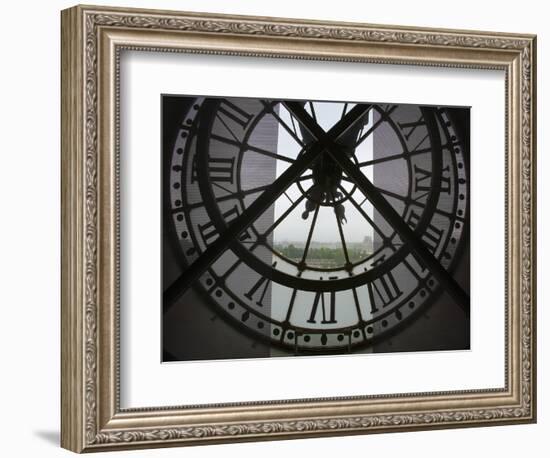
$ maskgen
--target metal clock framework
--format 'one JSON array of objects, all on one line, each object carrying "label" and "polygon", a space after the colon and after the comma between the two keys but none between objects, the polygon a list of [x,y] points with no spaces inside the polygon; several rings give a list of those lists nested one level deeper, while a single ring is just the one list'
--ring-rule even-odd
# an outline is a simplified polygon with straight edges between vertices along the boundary
[{"label": "metal clock framework", "polygon": [[[165,219],[182,275],[164,291],[164,311],[181,304],[181,297],[189,287],[200,291],[215,309],[245,333],[300,354],[353,352],[406,327],[423,309],[444,293],[468,315],[469,296],[453,277],[453,271],[468,242],[469,231],[468,139],[452,108],[385,104],[330,102],[332,112],[339,114],[322,128],[319,113],[329,102],[226,98],[182,97],[179,125],[173,146],[164,160]],[[337,228],[342,260],[328,266],[320,266],[308,256],[318,226],[329,222]],[[292,215],[298,214],[303,222],[295,228],[304,238],[301,256],[288,257],[274,242],[274,232]],[[357,230],[372,234],[373,246],[369,253],[351,254],[347,237],[352,213]],[[282,135],[295,146],[284,152],[275,137]],[[366,142],[370,142],[370,157],[360,157]]]}]

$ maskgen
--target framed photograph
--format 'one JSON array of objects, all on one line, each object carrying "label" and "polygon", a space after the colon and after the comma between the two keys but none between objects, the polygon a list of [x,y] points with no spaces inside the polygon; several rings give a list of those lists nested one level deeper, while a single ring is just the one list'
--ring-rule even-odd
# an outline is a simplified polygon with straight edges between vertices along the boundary
[{"label": "framed photograph", "polygon": [[62,11],[62,446],[75,452],[534,422],[536,418],[535,297],[535,101],[536,36],[527,35],[83,6]]}]

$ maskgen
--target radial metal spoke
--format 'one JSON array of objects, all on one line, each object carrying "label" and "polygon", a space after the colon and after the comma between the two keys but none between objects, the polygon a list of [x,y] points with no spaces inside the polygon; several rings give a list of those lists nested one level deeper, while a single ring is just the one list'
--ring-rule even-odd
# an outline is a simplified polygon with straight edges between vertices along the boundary
[{"label": "radial metal spoke", "polygon": [[[342,224],[338,215],[334,211],[334,216],[335,216],[339,232],[342,247],[346,261],[347,265],[351,265],[344,234]],[[331,194],[334,205],[335,204],[336,206],[334,194],[332,193]]]},{"label": "radial metal spoke", "polygon": [[357,164],[358,167],[364,167],[378,164],[395,160],[408,158],[416,155],[428,153],[432,151],[430,147],[421,149],[409,152],[405,151],[405,152],[388,155],[384,157],[365,161]]},{"label": "radial metal spoke", "polygon": [[352,184],[355,184],[355,182],[351,179],[348,177],[344,175],[343,175],[341,179],[344,181],[348,182]]},{"label": "radial metal spoke", "polygon": [[[230,194],[218,197],[215,198],[216,202],[222,202],[233,199],[246,196],[264,191],[269,188],[270,185],[261,186],[241,191],[232,192],[227,190],[220,185],[216,183],[213,183],[227,192],[230,192]],[[199,208],[204,206],[204,202],[200,201],[192,204],[187,205],[187,208],[191,210],[194,209]],[[181,206],[172,210],[172,214],[181,211]]]},{"label": "radial metal spoke", "polygon": [[348,192],[340,185],[339,188],[346,196],[349,200],[356,208],[361,215],[366,219],[369,224],[379,235],[383,240],[388,238],[380,228],[366,212],[358,202],[354,199],[352,195]]},{"label": "radial metal spoke", "polygon": [[[303,140],[298,137],[296,132],[275,112],[273,105],[269,104],[263,100],[262,102],[265,107],[269,109],[272,115],[283,127],[289,134],[301,147],[305,146]],[[293,123],[292,115],[291,120]],[[288,114],[291,115],[291,113]]]},{"label": "radial metal spoke", "polygon": [[301,264],[305,263],[309,249],[313,233],[315,228],[316,222],[320,208],[320,204],[317,204],[315,210],[310,227],[307,238],[301,262]]},{"label": "radial metal spoke", "polygon": [[343,109],[342,111],[341,118],[345,116],[348,107],[348,103],[344,103]]},{"label": "radial metal spoke", "polygon": [[376,190],[380,193],[384,194],[388,196],[404,202],[410,204],[414,203],[414,201],[406,196],[384,189],[385,188],[376,187]]},{"label": "radial metal spoke", "polygon": [[214,134],[210,137],[214,140],[227,144],[241,148],[269,157],[291,163],[292,163],[296,160],[287,156],[276,153],[247,143],[243,145],[241,142],[222,136]]},{"label": "radial metal spoke", "polygon": [[317,118],[313,104],[310,100],[309,103],[310,110],[314,120],[317,122]]},{"label": "radial metal spoke", "polygon": [[384,114],[371,128],[360,137],[354,146],[356,148],[365,140],[369,137],[371,133],[375,131],[378,126],[385,121],[385,117],[387,117],[393,111],[398,107],[394,105],[394,107]]},{"label": "radial metal spoke", "polygon": [[293,203],[275,222],[264,232],[263,236],[265,237],[271,233],[301,202],[305,199],[305,195],[301,195],[297,200],[293,202]]},{"label": "radial metal spoke", "polygon": [[[381,193],[400,201],[408,205],[414,205],[421,208],[426,208],[426,204],[413,199],[407,196],[404,196],[388,190],[379,187],[375,188]],[[432,211],[447,218],[452,219],[459,221],[465,221],[465,217],[456,215],[456,214],[442,210],[438,208],[436,208]]]}]

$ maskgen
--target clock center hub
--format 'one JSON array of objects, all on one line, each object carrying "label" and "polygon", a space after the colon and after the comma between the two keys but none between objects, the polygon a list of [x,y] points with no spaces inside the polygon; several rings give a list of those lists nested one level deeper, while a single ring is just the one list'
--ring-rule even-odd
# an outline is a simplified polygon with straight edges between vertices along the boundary
[{"label": "clock center hub", "polygon": [[[344,210],[343,203],[349,199],[357,189],[356,185],[346,178],[341,168],[336,162],[328,153],[324,152],[306,173],[310,175],[313,183],[309,188],[300,181],[297,182],[298,187],[307,200],[306,205],[306,211],[302,216],[306,219],[308,213],[315,209],[317,205],[333,207],[343,214]],[[357,159],[352,152],[349,157],[357,164]]]},{"label": "clock center hub", "polygon": [[313,165],[313,179],[314,185],[322,190],[323,196],[326,199],[330,201],[334,200],[334,196],[338,191],[338,187],[341,183],[342,175],[342,171],[338,164],[327,154],[324,152],[317,162]]}]

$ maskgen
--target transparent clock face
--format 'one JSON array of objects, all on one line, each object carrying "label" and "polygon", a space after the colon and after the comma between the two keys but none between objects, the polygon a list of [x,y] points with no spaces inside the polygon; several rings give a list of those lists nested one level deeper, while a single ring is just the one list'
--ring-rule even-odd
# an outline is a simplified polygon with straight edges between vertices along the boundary
[{"label": "transparent clock face", "polygon": [[163,96],[162,130],[163,195],[163,360],[168,361],[399,351],[469,349],[469,108],[359,102]]}]

